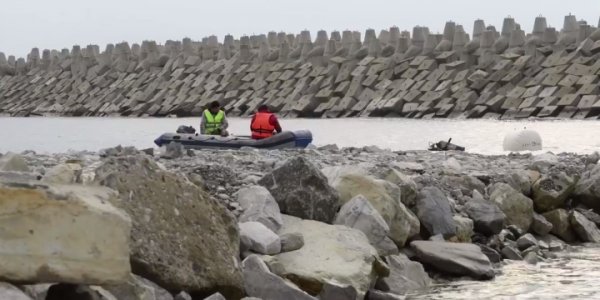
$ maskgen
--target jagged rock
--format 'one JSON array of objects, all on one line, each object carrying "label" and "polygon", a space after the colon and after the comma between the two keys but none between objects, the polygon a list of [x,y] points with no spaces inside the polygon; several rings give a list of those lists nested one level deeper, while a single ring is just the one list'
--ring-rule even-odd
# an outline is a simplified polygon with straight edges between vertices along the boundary
[{"label": "jagged rock", "polygon": [[460,189],[463,194],[466,195],[471,196],[473,190],[477,190],[480,193],[485,193],[485,184],[475,177],[466,175],[460,176],[442,176],[441,183],[448,187]]},{"label": "jagged rock", "polygon": [[403,296],[395,295],[391,293],[388,293],[376,290],[369,290],[365,298],[367,300],[401,300],[405,299]]},{"label": "jagged rock", "polygon": [[532,246],[538,246],[538,243],[534,236],[528,233],[522,236],[517,239],[517,243],[518,249],[522,251]]},{"label": "jagged rock", "polygon": [[575,180],[563,173],[559,173],[557,174],[545,175],[533,184],[532,188],[533,200],[536,210],[540,212],[546,212],[558,208],[564,207],[566,201],[571,195],[575,188]]},{"label": "jagged rock", "polygon": [[68,163],[60,164],[53,167],[46,171],[44,175],[41,180],[42,182],[62,184],[69,184],[74,183],[81,182],[82,167],[78,164]]},{"label": "jagged rock", "polygon": [[390,169],[387,175],[384,179],[400,187],[401,191],[401,200],[403,204],[409,207],[415,206],[418,190],[417,186],[413,179],[397,170],[393,169]]},{"label": "jagged rock", "polygon": [[534,233],[542,236],[547,234],[551,231],[553,226],[552,223],[548,222],[545,217],[534,212],[533,217],[533,222],[532,222],[530,230]]},{"label": "jagged rock", "polygon": [[238,218],[240,222],[246,222],[253,221],[260,222],[271,230],[275,232],[280,229],[282,222],[281,215],[278,204],[267,189],[261,186],[251,186],[239,190],[236,194],[237,201],[241,206],[243,210],[242,215]]},{"label": "jagged rock", "polygon": [[510,231],[516,239],[517,239],[524,235],[525,233],[525,231],[516,225],[508,225],[506,229]]},{"label": "jagged rock", "polygon": [[30,172],[30,169],[25,160],[20,154],[9,152],[0,157],[0,171],[5,171],[26,172]]},{"label": "jagged rock", "polygon": [[339,193],[341,202],[344,203],[359,195],[363,195],[381,215],[390,228],[389,236],[399,247],[403,246],[408,239],[418,234],[419,230],[419,222],[415,215],[405,207],[399,199],[395,199],[390,196],[386,188],[386,184],[391,184],[383,180],[378,180],[372,177],[354,173],[350,174],[343,174],[336,179],[332,180],[332,184]]},{"label": "jagged rock", "polygon": [[453,217],[452,211],[448,200],[442,191],[435,187],[426,187],[420,191],[417,198],[416,212],[420,222],[427,231],[429,235],[434,235],[441,234],[445,237],[450,237],[456,235],[456,226]]},{"label": "jagged rock", "polygon": [[137,276],[137,279],[142,283],[147,286],[151,287],[153,289],[155,297],[156,300],[173,300],[173,297],[170,292],[159,286],[155,283],[147,279]]},{"label": "jagged rock", "polygon": [[409,260],[407,256],[402,254],[385,257],[390,268],[390,276],[378,279],[375,287],[379,290],[396,294],[403,295],[408,292],[426,288],[431,284],[431,280],[420,263]]},{"label": "jagged rock", "polygon": [[456,237],[459,242],[471,242],[471,236],[473,236],[474,232],[474,225],[473,220],[460,216],[456,215],[452,217],[456,226]]},{"label": "jagged rock", "polygon": [[372,245],[380,243],[389,233],[389,227],[379,213],[363,195],[357,195],[342,206],[335,220],[334,224],[343,225],[362,231],[367,237]]},{"label": "jagged rock", "polygon": [[292,283],[279,277],[271,272],[265,263],[256,255],[249,255],[242,263],[246,292],[249,296],[258,297],[264,299],[287,299],[294,300],[298,299],[303,300],[316,299],[300,289]]},{"label": "jagged rock", "polygon": [[205,293],[209,291],[219,291],[227,297],[237,297],[243,294],[242,274],[237,262],[240,241],[237,224],[233,215],[198,187],[181,175],[164,171],[146,155],[109,157],[96,171],[96,182],[119,191],[121,198],[112,203],[129,213],[133,220],[131,261],[134,273],[148,279],[169,290],[201,291]]},{"label": "jagged rock", "polygon": [[549,152],[541,154],[535,155],[532,159],[531,167],[534,169],[544,173],[551,167],[559,163],[558,157],[554,154],[550,152]]},{"label": "jagged rock", "polygon": [[183,291],[179,293],[174,297],[174,300],[192,300],[192,296],[187,293]]},{"label": "jagged rock", "polygon": [[560,251],[566,248],[567,245],[566,245],[564,241],[563,241],[557,237],[551,234],[547,234],[549,235],[541,236],[537,236],[538,242],[541,245],[542,242],[548,245],[548,250],[553,251]]},{"label": "jagged rock", "polygon": [[109,292],[102,288],[97,286],[88,286],[60,283],[51,286],[48,290],[46,300],[122,300],[117,298]]},{"label": "jagged rock", "polygon": [[0,299],[13,300],[33,300],[29,296],[22,291],[16,287],[8,283],[2,282],[0,282]]},{"label": "jagged rock", "polygon": [[155,288],[151,285],[146,283],[141,277],[135,275],[131,275],[126,283],[120,285],[106,286],[103,287],[118,299],[121,300],[173,300],[173,297],[167,293],[168,297],[159,297],[159,293],[155,292]]},{"label": "jagged rock", "polygon": [[362,232],[345,226],[327,224],[310,220],[302,220],[294,217],[283,215],[284,225],[279,233],[281,234],[299,232],[304,236],[305,244],[302,248],[296,251],[278,254],[274,257],[277,264],[281,266],[280,270],[272,270],[277,274],[292,281],[305,291],[312,295],[319,295],[325,283],[332,283],[351,286],[355,288],[360,296],[364,295],[371,283],[379,276],[387,276],[389,272],[385,265],[380,261],[376,250],[370,245],[368,240]]},{"label": "jagged rock", "polygon": [[47,295],[48,290],[52,284],[34,284],[32,285],[25,285],[21,286],[21,288],[25,294],[27,294],[33,300],[45,300]]},{"label": "jagged rock", "polygon": [[590,208],[593,208],[596,212],[600,212],[600,165],[596,165],[592,170],[582,175],[581,179],[577,182],[574,193],[574,198]]},{"label": "jagged rock", "polygon": [[377,251],[380,256],[384,256],[395,255],[399,253],[399,250],[395,243],[389,237],[385,237],[382,241],[376,244],[371,245],[376,248]]},{"label": "jagged rock", "polygon": [[596,213],[592,210],[590,210],[582,208],[576,208],[575,210],[580,213],[584,216],[589,220],[596,224],[596,225],[600,227],[600,215]]},{"label": "jagged rock", "polygon": [[129,239],[131,227],[131,219],[122,211],[108,203],[116,198],[115,192],[102,187],[42,184],[38,182],[24,183],[0,183],[0,212],[3,216],[0,220],[0,227],[10,233],[10,237],[5,235],[1,240],[2,246],[0,253],[0,275],[3,279],[18,282],[59,282],[89,284],[111,284],[125,281],[130,272],[129,259]]},{"label": "jagged rock", "polygon": [[302,218],[320,221],[328,223],[332,222],[339,207],[339,195],[328,183],[327,178],[310,162],[306,158],[300,157],[295,157],[285,162],[284,164],[263,177],[258,183],[269,190],[279,205],[282,213],[288,214]]},{"label": "jagged rock", "polygon": [[576,211],[572,211],[569,216],[569,220],[572,227],[582,241],[596,243],[600,243],[600,231],[596,225],[585,217],[585,216],[580,213]]},{"label": "jagged rock", "polygon": [[569,220],[569,215],[567,211],[563,209],[556,209],[549,212],[543,214],[545,219],[553,225],[551,232],[562,239],[567,242],[572,242],[576,241],[576,237],[571,227]]},{"label": "jagged rock", "polygon": [[511,187],[509,184],[499,183],[493,186],[493,191],[490,196],[490,201],[494,202],[502,211],[506,216],[506,223],[509,225],[515,225],[526,231],[529,230],[533,217],[533,201]]},{"label": "jagged rock", "polygon": [[496,250],[486,245],[481,244],[477,245],[479,246],[483,254],[487,256],[491,263],[498,263],[502,261],[502,257]]},{"label": "jagged rock", "polygon": [[523,260],[528,263],[533,265],[537,264],[538,260],[538,255],[534,252],[529,252],[524,256]]},{"label": "jagged rock", "polygon": [[174,142],[172,142],[167,145],[166,145],[164,153],[160,154],[162,158],[170,159],[174,159],[182,157],[186,153],[185,150],[184,146],[180,143]]},{"label": "jagged rock", "polygon": [[318,297],[319,300],[353,300],[357,299],[358,295],[357,291],[351,286],[343,286],[338,284],[332,283],[325,283],[321,292]]},{"label": "jagged rock", "polygon": [[258,222],[245,222],[243,223],[239,223],[240,233],[240,237],[243,244],[246,240],[250,245],[246,245],[247,249],[260,254],[274,255],[281,252],[281,242],[279,236],[278,236],[263,224]]},{"label": "jagged rock", "polygon": [[288,234],[283,234],[280,236],[281,244],[281,252],[288,252],[297,250],[303,247],[304,245],[304,238],[302,234],[300,233],[286,233]]},{"label": "jagged rock", "polygon": [[504,181],[508,184],[514,189],[520,192],[526,196],[531,196],[531,189],[532,185],[539,177],[539,172],[530,170],[518,170],[511,173],[504,177]]},{"label": "jagged rock", "polygon": [[220,293],[216,293],[204,299],[205,300],[226,300],[226,298],[222,295]]},{"label": "jagged rock", "polygon": [[481,251],[477,245],[470,244],[424,241],[414,241],[409,245],[415,250],[418,260],[429,266],[443,272],[456,275],[465,275],[480,279],[492,279],[495,275],[492,266],[488,258]]},{"label": "jagged rock", "polygon": [[506,216],[497,205],[491,202],[478,200],[470,200],[465,205],[466,212],[474,222],[474,227],[475,231],[488,235],[498,234],[504,227]]},{"label": "jagged rock", "polygon": [[503,247],[501,251],[502,254],[504,258],[512,260],[523,260],[523,258],[519,251],[511,246],[507,245],[508,246]]}]

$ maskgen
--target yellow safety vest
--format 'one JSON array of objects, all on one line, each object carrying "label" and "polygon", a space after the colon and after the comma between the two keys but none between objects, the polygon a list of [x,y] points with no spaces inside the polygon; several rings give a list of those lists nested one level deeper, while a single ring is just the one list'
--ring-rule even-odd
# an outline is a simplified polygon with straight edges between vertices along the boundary
[{"label": "yellow safety vest", "polygon": [[205,134],[212,135],[216,135],[220,133],[219,130],[225,116],[225,115],[224,111],[220,110],[215,117],[207,108],[205,111],[204,109],[205,125]]}]

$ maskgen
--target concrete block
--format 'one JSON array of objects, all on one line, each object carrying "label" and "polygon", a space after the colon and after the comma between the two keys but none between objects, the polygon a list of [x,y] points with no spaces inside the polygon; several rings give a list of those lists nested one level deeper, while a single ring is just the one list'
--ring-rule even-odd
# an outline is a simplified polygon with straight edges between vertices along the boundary
[{"label": "concrete block", "polygon": [[598,84],[584,84],[577,92],[577,94],[586,95],[596,95],[600,93],[600,90]]},{"label": "concrete block", "polygon": [[562,118],[567,119],[573,117],[573,116],[577,111],[577,107],[575,106],[564,106],[558,115],[558,118]]},{"label": "concrete block", "polygon": [[593,105],[598,102],[598,96],[596,95],[586,95],[582,97],[577,105],[578,108],[581,109],[589,109],[595,106]]},{"label": "concrete block", "polygon": [[576,107],[578,104],[581,98],[581,95],[575,94],[569,94],[560,98],[560,101],[556,104],[559,106],[571,106]]}]

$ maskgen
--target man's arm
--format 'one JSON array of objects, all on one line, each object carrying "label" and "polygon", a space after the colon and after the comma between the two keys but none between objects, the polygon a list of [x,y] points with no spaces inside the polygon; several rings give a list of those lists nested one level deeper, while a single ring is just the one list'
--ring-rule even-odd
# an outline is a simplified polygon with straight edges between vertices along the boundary
[{"label": "man's arm", "polygon": [[274,126],[277,133],[281,133],[282,131],[282,129],[278,121],[277,117],[274,114],[270,116],[269,123]]}]

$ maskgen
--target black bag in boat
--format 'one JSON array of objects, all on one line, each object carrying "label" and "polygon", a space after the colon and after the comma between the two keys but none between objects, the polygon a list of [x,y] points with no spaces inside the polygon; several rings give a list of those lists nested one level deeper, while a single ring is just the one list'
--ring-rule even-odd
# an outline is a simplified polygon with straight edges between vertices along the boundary
[{"label": "black bag in boat", "polygon": [[452,138],[451,138],[447,141],[440,141],[436,143],[433,143],[429,145],[429,151],[465,151],[465,147],[459,146],[451,143]]},{"label": "black bag in boat", "polygon": [[194,127],[190,126],[180,125],[176,131],[176,133],[185,134],[194,134],[196,131]]}]

